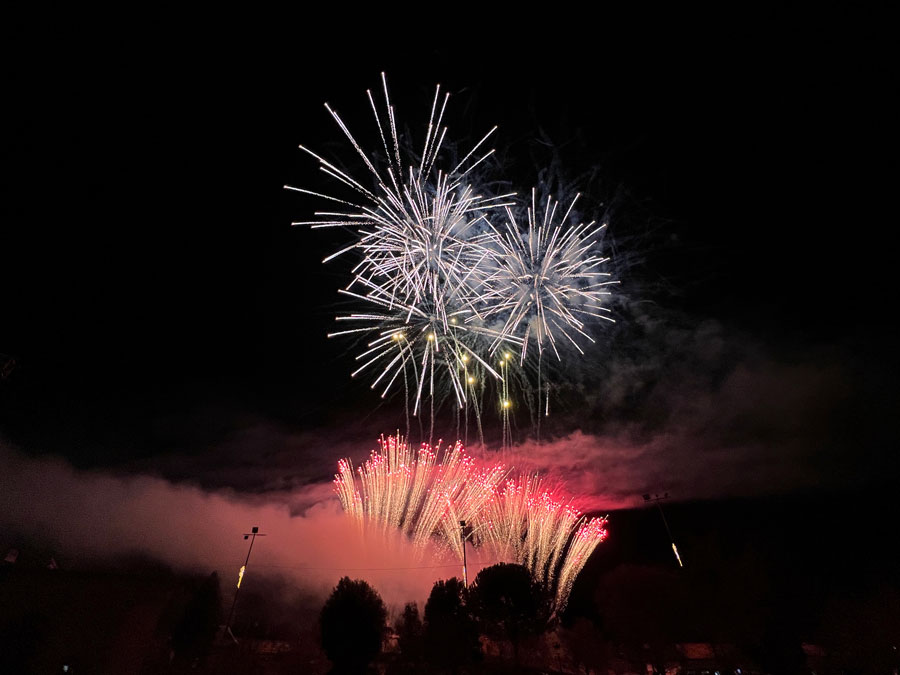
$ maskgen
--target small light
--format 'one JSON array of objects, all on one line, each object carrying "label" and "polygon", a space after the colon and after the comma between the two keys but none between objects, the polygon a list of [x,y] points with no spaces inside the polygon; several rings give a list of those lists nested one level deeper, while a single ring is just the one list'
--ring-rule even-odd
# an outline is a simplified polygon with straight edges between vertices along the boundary
[{"label": "small light", "polygon": [[239,589],[245,572],[245,566],[242,566],[239,571],[239,575],[237,584],[237,588]]},{"label": "small light", "polygon": [[469,384],[473,384],[475,382],[475,378],[473,376],[469,376],[468,379]]},{"label": "small light", "polygon": [[462,361],[465,362],[463,363],[468,362],[469,358],[467,354],[463,354],[462,357]]},{"label": "small light", "polygon": [[430,333],[427,335],[427,339],[430,341],[434,341],[435,337],[436,336],[432,333]]},{"label": "small light", "polygon": [[457,321],[456,317],[451,317],[450,319],[450,323],[455,325],[457,322]]},{"label": "small light", "polygon": [[511,404],[509,400],[504,400],[503,403],[503,407],[505,408],[509,408]]},{"label": "small light", "polygon": [[509,358],[510,360],[511,356],[509,352],[507,352],[504,358],[508,360]]}]

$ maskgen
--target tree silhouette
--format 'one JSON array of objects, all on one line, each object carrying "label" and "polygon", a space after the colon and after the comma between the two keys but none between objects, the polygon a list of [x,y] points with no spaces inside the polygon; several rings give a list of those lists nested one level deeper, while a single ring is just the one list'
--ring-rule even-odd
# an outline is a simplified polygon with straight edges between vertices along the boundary
[{"label": "tree silhouette", "polygon": [[218,628],[221,611],[221,600],[220,581],[217,573],[214,572],[202,582],[187,605],[183,614],[172,631],[172,647],[177,658],[181,661],[189,663],[196,659],[202,661],[206,658]]},{"label": "tree silhouette", "polygon": [[321,636],[323,649],[333,664],[336,672],[362,672],[381,651],[387,613],[384,603],[376,591],[364,580],[352,580],[348,577],[342,577],[323,607],[320,617]]},{"label": "tree silhouette", "polygon": [[443,666],[455,673],[462,666],[480,658],[480,645],[477,626],[470,614],[466,605],[466,588],[458,578],[452,578],[446,581],[438,581],[433,587],[424,609],[425,623],[425,637],[426,653],[428,660],[437,666]]},{"label": "tree silhouette", "polygon": [[601,613],[605,636],[615,643],[623,647],[628,658],[637,662],[651,662],[657,672],[665,672],[666,663],[678,658],[674,645],[680,639],[686,637],[684,630],[694,623],[691,605],[679,576],[667,570],[645,566],[623,565],[604,576],[596,591],[596,597]]},{"label": "tree silhouette", "polygon": [[481,570],[470,592],[470,607],[480,626],[486,635],[509,640],[513,648],[514,661],[518,666],[520,645],[525,638],[542,633],[547,627],[550,615],[550,597],[541,584],[534,581],[528,569],[521,565],[501,563]]},{"label": "tree silhouette", "polygon": [[419,614],[418,608],[415,603],[407,603],[396,627],[398,638],[398,644],[402,661],[405,665],[418,670],[420,665],[424,658],[424,626]]},{"label": "tree silhouette", "polygon": [[610,647],[596,628],[589,620],[583,617],[579,617],[574,621],[572,627],[561,629],[560,636],[566,645],[576,668],[583,668],[585,673],[596,672],[607,672],[609,663]]}]

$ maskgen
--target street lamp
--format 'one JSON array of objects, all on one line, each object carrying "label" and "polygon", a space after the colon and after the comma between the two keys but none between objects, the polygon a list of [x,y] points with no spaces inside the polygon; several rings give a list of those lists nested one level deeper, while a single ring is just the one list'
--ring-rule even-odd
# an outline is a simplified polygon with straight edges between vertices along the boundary
[{"label": "street lamp", "polygon": [[467,536],[465,530],[466,526],[466,522],[464,520],[460,520],[459,522],[461,530],[462,539],[461,540],[463,552],[463,567],[464,587],[468,588],[467,577],[466,550],[466,542]]},{"label": "street lamp", "polygon": [[[230,634],[230,627],[241,585],[255,540],[257,536],[267,536],[264,534],[260,534],[258,526],[253,526],[250,533],[243,534],[244,540],[250,539],[250,544],[244,565],[239,570],[238,580],[233,601],[225,627],[224,633]],[[235,639],[232,633],[232,639]]]}]

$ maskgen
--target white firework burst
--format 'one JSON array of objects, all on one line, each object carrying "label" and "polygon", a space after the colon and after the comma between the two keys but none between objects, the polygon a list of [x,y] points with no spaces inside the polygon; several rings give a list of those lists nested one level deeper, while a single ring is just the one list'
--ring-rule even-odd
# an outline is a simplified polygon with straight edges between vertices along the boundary
[{"label": "white firework burst", "polygon": [[475,155],[496,128],[487,133],[450,171],[438,170],[434,165],[448,129],[441,126],[449,95],[442,97],[437,86],[421,156],[404,164],[394,114],[385,78],[382,74],[387,115],[383,121],[371,92],[367,92],[387,161],[387,167],[379,171],[336,112],[325,106],[365,164],[376,185],[374,191],[307,148],[300,147],[319,161],[321,171],[356,192],[361,204],[291,186],[286,188],[334,201],[344,210],[316,212],[317,220],[293,223],[300,226],[352,228],[357,236],[351,244],[326,258],[325,262],[353,250],[362,255],[349,284],[340,292],[369,304],[371,311],[339,316],[338,320],[365,324],[330,335],[369,334],[373,336],[357,359],[364,362],[354,375],[370,368],[377,373],[372,388],[384,384],[383,397],[400,377],[414,382],[416,414],[425,391],[434,396],[435,365],[445,366],[443,377],[449,382],[459,407],[467,400],[466,360],[479,361],[492,376],[501,377],[471,345],[483,334],[496,335],[484,326],[477,312],[495,266],[489,260],[498,250],[493,244],[495,234],[486,217],[488,210],[510,205],[509,195],[482,197],[465,181],[468,174],[495,151]]},{"label": "white firework burst", "polygon": [[599,238],[606,224],[598,225],[594,222],[574,224],[566,223],[579,196],[574,198],[560,219],[556,220],[559,203],[548,196],[543,208],[543,215],[538,214],[536,190],[532,190],[531,206],[526,207],[526,227],[521,227],[513,210],[506,206],[507,218],[505,228],[495,230],[499,267],[491,277],[492,291],[482,312],[488,319],[498,319],[501,323],[491,347],[492,354],[506,341],[521,344],[520,360],[524,363],[530,341],[534,341],[540,354],[548,344],[560,360],[559,341],[564,337],[580,354],[584,353],[579,340],[595,341],[585,330],[588,323],[596,319],[614,322],[605,303],[610,293],[608,287],[616,283],[602,267],[609,259],[598,254]]},{"label": "white firework burst", "polygon": [[[329,335],[356,335],[366,342],[352,376],[371,375],[371,386],[385,396],[403,386],[408,414],[419,414],[425,399],[430,399],[432,432],[436,399],[452,397],[468,423],[471,402],[481,435],[481,401],[487,392],[497,392],[497,408],[503,421],[503,445],[511,440],[513,396],[526,372],[536,372],[537,410],[546,396],[545,415],[549,413],[549,386],[543,392],[541,356],[547,347],[562,361],[564,348],[570,346],[582,354],[584,341],[594,342],[588,325],[599,319],[612,321],[606,302],[612,280],[603,267],[608,259],[599,254],[599,239],[605,225],[569,223],[576,197],[558,219],[559,203],[548,197],[540,206],[534,189],[530,205],[518,205],[514,193],[491,196],[473,186],[478,182],[473,173],[495,150],[482,151],[495,126],[453,167],[440,167],[439,157],[448,131],[443,121],[449,95],[436,88],[421,153],[403,152],[386,80],[382,73],[384,104],[381,114],[371,91],[367,92],[384,158],[379,162],[369,156],[334,109],[325,106],[366,167],[368,178],[358,179],[307,148],[300,148],[318,160],[320,170],[352,194],[347,199],[289,186],[293,190],[325,199],[338,206],[315,213],[316,219],[293,224],[315,227],[339,227],[351,231],[354,239],[324,260],[350,253],[360,257],[346,286],[338,291],[359,303],[359,311],[336,317],[347,327]],[[531,343],[537,346],[537,358],[528,353]],[[532,403],[530,382],[523,389]],[[506,214],[503,226],[494,225]]]}]

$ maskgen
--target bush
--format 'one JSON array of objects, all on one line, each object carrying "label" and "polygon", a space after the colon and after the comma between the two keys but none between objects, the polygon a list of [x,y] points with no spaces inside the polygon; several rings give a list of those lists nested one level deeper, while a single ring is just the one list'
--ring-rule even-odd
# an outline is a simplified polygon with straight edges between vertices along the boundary
[{"label": "bush", "polygon": [[486,635],[509,640],[512,644],[515,660],[518,665],[519,648],[522,641],[528,637],[538,635],[546,629],[550,615],[550,599],[542,585],[534,581],[528,569],[521,565],[502,563],[483,569],[478,575],[470,592],[470,606],[479,626]]}]

